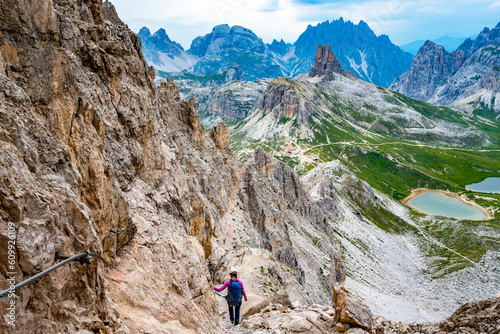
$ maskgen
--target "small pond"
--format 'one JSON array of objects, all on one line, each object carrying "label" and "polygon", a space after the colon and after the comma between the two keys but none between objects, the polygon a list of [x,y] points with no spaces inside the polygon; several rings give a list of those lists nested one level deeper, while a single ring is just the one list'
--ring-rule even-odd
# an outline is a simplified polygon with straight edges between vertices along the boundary
[{"label": "small pond", "polygon": [[467,204],[456,198],[448,196],[438,191],[429,191],[420,194],[413,198],[407,201],[408,205],[417,210],[426,214],[443,216],[457,219],[478,220],[483,220],[487,218],[484,212],[472,205]]},{"label": "small pond", "polygon": [[470,184],[465,186],[466,189],[471,191],[485,193],[495,193],[500,194],[500,177],[489,177],[478,183]]}]

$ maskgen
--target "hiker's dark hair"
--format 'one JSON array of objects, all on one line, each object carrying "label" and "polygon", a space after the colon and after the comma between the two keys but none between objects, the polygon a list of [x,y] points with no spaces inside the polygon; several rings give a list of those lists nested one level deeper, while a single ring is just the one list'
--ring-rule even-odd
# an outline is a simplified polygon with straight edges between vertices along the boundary
[{"label": "hiker's dark hair", "polygon": [[231,273],[231,275],[230,273],[231,277],[237,278],[237,273]]}]

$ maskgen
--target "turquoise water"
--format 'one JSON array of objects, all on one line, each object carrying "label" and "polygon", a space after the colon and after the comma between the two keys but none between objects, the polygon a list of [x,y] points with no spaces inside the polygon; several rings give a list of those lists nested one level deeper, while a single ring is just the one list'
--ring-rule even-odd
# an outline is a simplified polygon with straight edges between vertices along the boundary
[{"label": "turquoise water", "polygon": [[409,205],[421,212],[432,215],[439,215],[458,219],[477,220],[483,220],[487,218],[482,211],[475,207],[466,203],[437,191],[431,191],[420,194],[407,202]]},{"label": "turquoise water", "polygon": [[482,182],[467,185],[464,187],[468,190],[469,190],[477,192],[488,193],[500,193],[500,177],[492,177],[484,179]]}]

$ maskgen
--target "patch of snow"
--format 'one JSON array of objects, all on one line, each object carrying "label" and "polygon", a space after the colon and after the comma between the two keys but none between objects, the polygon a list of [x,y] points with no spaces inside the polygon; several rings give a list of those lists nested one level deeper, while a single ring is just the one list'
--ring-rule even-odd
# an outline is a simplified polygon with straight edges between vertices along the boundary
[{"label": "patch of snow", "polygon": [[366,61],[366,57],[365,50],[362,51],[360,50],[357,51],[360,53],[361,60],[361,64],[357,64],[355,60],[349,56],[345,56],[345,57],[349,62],[350,67],[356,71],[360,77],[363,77],[367,79],[372,83],[373,83],[372,79],[372,75],[368,74],[368,64]]},{"label": "patch of snow", "polygon": [[281,58],[286,62],[287,62],[296,57],[295,52],[295,46],[292,46],[288,52]]},{"label": "patch of snow", "polygon": [[198,58],[191,55],[185,52],[181,52],[181,56],[178,57],[173,55],[173,59],[168,55],[159,51],[159,55],[160,63],[158,64],[152,64],[155,68],[155,69],[167,72],[176,72],[184,70],[189,70],[198,62]]}]

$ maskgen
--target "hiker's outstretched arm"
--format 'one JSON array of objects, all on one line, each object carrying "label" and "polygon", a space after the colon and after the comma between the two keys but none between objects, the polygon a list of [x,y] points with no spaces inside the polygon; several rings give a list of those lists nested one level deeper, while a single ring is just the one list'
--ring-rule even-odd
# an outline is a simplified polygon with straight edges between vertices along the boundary
[{"label": "hiker's outstretched arm", "polygon": [[227,281],[219,288],[218,288],[215,286],[213,286],[214,290],[218,292],[220,292],[227,288],[228,284],[229,286],[230,281],[229,280]]}]

